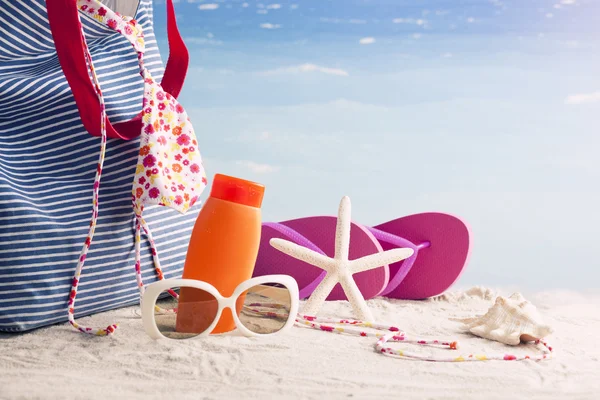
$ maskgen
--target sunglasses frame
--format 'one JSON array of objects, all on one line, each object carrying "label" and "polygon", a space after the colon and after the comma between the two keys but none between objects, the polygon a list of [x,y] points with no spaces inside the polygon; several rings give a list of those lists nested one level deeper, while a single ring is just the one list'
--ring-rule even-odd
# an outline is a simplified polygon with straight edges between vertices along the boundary
[{"label": "sunglasses frame", "polygon": [[[299,290],[296,280],[288,275],[267,275],[250,279],[239,284],[230,297],[225,297],[212,285],[206,282],[192,279],[170,279],[157,281],[147,286],[141,300],[142,319],[145,331],[152,339],[171,339],[163,335],[157,327],[155,316],[155,306],[160,294],[173,287],[188,287],[203,290],[214,296],[218,302],[218,310],[214,320],[208,328],[198,335],[183,339],[172,339],[173,340],[184,340],[208,336],[214,329],[221,317],[224,308],[230,309],[237,329],[245,336],[251,337],[262,336],[272,336],[286,331],[294,325],[299,306]],[[242,324],[236,311],[236,301],[241,294],[252,287],[268,283],[276,283],[282,285],[289,291],[291,304],[288,320],[281,329],[273,333],[263,334],[253,332]]]}]

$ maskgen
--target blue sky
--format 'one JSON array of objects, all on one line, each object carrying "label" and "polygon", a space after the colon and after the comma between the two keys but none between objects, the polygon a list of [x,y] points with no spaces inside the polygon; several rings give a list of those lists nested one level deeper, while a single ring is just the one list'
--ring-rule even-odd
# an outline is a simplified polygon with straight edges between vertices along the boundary
[{"label": "blue sky", "polygon": [[[266,221],[335,213],[340,197],[349,194],[353,203],[353,218],[360,223],[375,224],[415,212],[442,211],[460,215],[470,223],[474,235],[472,260],[461,280],[460,285],[519,286],[532,289],[600,287],[600,261],[596,254],[600,237],[600,27],[600,2],[595,0],[483,0],[455,1],[445,0],[179,1],[176,6],[180,27],[192,57],[182,101],[195,125],[209,175],[220,172],[262,182],[267,188],[262,215]],[[155,25],[162,51],[166,55],[164,3],[155,2]]]}]

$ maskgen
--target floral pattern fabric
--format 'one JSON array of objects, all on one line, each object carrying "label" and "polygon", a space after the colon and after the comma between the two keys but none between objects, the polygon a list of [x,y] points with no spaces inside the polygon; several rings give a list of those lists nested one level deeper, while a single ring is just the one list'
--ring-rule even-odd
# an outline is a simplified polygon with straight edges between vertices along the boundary
[{"label": "floral pattern fabric", "polygon": [[140,150],[132,192],[134,204],[138,207],[151,204],[156,204],[171,207],[183,213],[195,204],[207,183],[206,177],[193,128],[185,111],[173,96],[164,92],[145,69],[145,90],[143,114],[142,118],[143,124]]},{"label": "floral pattern fabric", "polygon": [[183,213],[193,206],[207,184],[206,176],[194,131],[186,112],[173,96],[163,90],[159,83],[155,81],[143,64],[143,55],[145,47],[143,32],[134,19],[120,15],[104,6],[96,0],[78,0],[79,10],[86,15],[120,33],[128,39],[138,54],[141,75],[144,79],[144,90],[141,139],[139,156],[132,191],[133,202],[138,209],[151,204],[171,207]]}]

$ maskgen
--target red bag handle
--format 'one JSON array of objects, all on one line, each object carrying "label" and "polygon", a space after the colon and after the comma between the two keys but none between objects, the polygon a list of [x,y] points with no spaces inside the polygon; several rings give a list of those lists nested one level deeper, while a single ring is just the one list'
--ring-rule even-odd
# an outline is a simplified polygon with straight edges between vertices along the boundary
[{"label": "red bag handle", "polygon": [[[89,77],[81,38],[80,23],[78,13],[77,0],[46,0],[46,7],[51,30],[60,64],[74,96],[84,127],[92,136],[100,136],[100,107],[96,91]],[[169,48],[170,53],[162,80],[161,85],[165,91],[175,97],[180,94],[186,75],[189,63],[189,54],[177,26],[174,8],[172,0],[167,0],[167,25]],[[129,140],[139,136],[141,131],[141,112],[136,117],[129,121],[111,125],[110,121],[106,120],[107,137],[112,138],[118,138]]]}]

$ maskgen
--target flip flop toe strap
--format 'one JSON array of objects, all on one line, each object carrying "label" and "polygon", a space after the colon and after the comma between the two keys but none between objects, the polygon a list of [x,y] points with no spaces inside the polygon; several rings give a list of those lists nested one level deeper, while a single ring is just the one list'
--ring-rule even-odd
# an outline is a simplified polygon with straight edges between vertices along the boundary
[{"label": "flip flop toe strap", "polygon": [[[279,223],[262,223],[263,227],[268,227],[285,236],[289,240],[303,247],[305,247],[325,256],[325,252],[304,236],[293,229]],[[317,278],[307,285],[299,290],[299,294],[300,300],[309,297],[318,285],[325,277],[327,271],[323,271]]]},{"label": "flip flop toe strap", "polygon": [[377,240],[388,243],[395,246],[403,248],[409,248],[414,251],[413,255],[403,261],[393,277],[391,277],[387,286],[380,295],[384,296],[396,289],[406,276],[411,269],[418,255],[418,252],[421,247],[406,239],[396,235],[371,227],[367,227],[367,228]]}]

